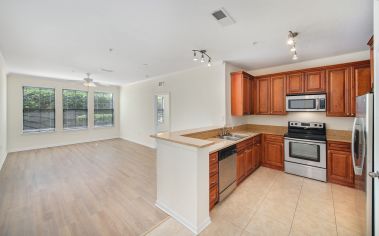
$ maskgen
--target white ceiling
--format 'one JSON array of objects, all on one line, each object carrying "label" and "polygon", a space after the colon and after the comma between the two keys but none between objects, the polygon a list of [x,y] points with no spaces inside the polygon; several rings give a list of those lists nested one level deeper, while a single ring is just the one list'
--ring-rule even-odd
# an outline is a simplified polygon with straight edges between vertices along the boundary
[{"label": "white ceiling", "polygon": [[[367,49],[366,43],[373,32],[373,6],[370,0],[229,0],[79,0],[0,0],[0,49],[11,72],[48,76],[70,79],[81,79],[85,72],[92,72],[94,80],[111,83],[123,84],[163,74],[199,66],[199,64],[192,61],[192,49],[206,49],[215,61],[227,61],[249,70],[284,64],[293,63],[286,41],[288,30],[299,31],[297,47],[300,61],[343,54]],[[211,12],[223,6],[235,20],[236,24],[222,28],[211,15]],[[102,72],[100,68],[113,69],[113,73]],[[109,48],[114,48],[113,52],[109,53]]]}]

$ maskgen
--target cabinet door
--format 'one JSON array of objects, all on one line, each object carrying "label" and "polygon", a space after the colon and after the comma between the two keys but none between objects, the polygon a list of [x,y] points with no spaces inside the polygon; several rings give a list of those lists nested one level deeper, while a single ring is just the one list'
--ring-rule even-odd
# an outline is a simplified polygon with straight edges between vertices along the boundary
[{"label": "cabinet door", "polygon": [[234,72],[232,73],[231,74],[231,114],[234,116],[238,116],[247,115],[251,113],[251,98],[252,94],[251,87],[251,78],[253,77],[245,72]]},{"label": "cabinet door", "polygon": [[371,69],[369,64],[366,65],[354,66],[352,70],[353,70],[352,77],[353,75],[353,80],[355,84],[355,91],[354,95],[356,96],[360,96],[365,94],[371,92],[372,88],[371,87]]},{"label": "cabinet door", "polygon": [[261,157],[260,153],[261,153],[260,149],[260,144],[254,144],[253,149],[253,169],[257,169],[260,165],[261,161]]},{"label": "cabinet door", "polygon": [[326,77],[327,85],[327,116],[350,116],[350,106],[351,102],[350,95],[351,88],[349,68],[342,68],[327,70],[327,79]]},{"label": "cabinet door", "polygon": [[237,183],[241,183],[245,176],[245,150],[242,150],[237,153]]},{"label": "cabinet door", "polygon": [[351,95],[350,114],[351,116],[355,116],[356,108],[356,97],[371,92],[372,88],[371,87],[371,71],[369,63],[368,65],[364,65],[354,66],[352,68],[351,91]]},{"label": "cabinet door", "polygon": [[370,48],[370,60],[371,76],[371,88],[373,88],[374,84],[373,85],[374,81],[374,36],[372,36],[369,41],[368,43],[367,43]]},{"label": "cabinet door", "polygon": [[281,75],[279,76],[271,77],[271,89],[270,93],[271,107],[271,114],[277,114],[279,115],[286,114],[285,102],[286,90],[286,85],[285,81],[286,77],[285,75]]},{"label": "cabinet door", "polygon": [[283,143],[267,141],[265,141],[264,146],[264,154],[263,165],[272,168],[280,170],[283,170],[284,165],[283,154]]},{"label": "cabinet door", "polygon": [[255,79],[255,99],[256,97],[255,109],[254,109],[256,114],[270,114],[270,79],[268,76],[267,78],[263,78]]},{"label": "cabinet door", "polygon": [[303,73],[298,73],[294,74],[289,74],[287,77],[287,94],[303,94],[304,92],[304,82]]},{"label": "cabinet door", "polygon": [[251,86],[250,79],[247,75],[243,75],[243,115],[249,115],[251,111]]},{"label": "cabinet door", "polygon": [[351,157],[351,153],[349,152],[333,150],[329,150],[328,153],[328,169],[327,167],[328,175],[328,181],[334,183],[345,185],[353,187],[354,185],[354,176],[352,162]]},{"label": "cabinet door", "polygon": [[253,158],[252,147],[250,146],[246,148],[245,153],[245,174],[246,176],[250,174],[253,170]]},{"label": "cabinet door", "polygon": [[319,71],[305,72],[304,87],[304,92],[307,93],[324,93],[325,91],[325,71],[323,70]]}]

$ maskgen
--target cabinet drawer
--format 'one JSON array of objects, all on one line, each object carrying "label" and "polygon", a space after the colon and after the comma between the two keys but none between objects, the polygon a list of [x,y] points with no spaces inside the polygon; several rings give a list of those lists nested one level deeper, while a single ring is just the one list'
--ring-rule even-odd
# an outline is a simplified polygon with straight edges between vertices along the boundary
[{"label": "cabinet drawer", "polygon": [[218,189],[217,185],[215,186],[211,188],[210,187],[209,194],[209,206],[211,210],[217,202],[218,200]]},{"label": "cabinet drawer", "polygon": [[242,141],[242,142],[236,144],[237,148],[237,151],[241,151],[241,150],[245,149],[245,148],[248,144],[247,139],[246,141]]},{"label": "cabinet drawer", "polygon": [[214,163],[210,165],[209,168],[209,176],[211,176],[215,174],[218,174],[218,163]]},{"label": "cabinet drawer", "polygon": [[351,143],[345,142],[329,141],[328,142],[328,150],[336,150],[340,151],[351,152]]},{"label": "cabinet drawer", "polygon": [[218,162],[218,152],[216,152],[209,155],[209,164],[211,165]]},{"label": "cabinet drawer", "polygon": [[209,184],[210,188],[218,185],[218,175],[217,173],[215,174],[211,176],[210,175]]},{"label": "cabinet drawer", "polygon": [[283,136],[280,135],[266,134],[265,133],[264,138],[265,143],[266,141],[279,142],[283,142]]}]

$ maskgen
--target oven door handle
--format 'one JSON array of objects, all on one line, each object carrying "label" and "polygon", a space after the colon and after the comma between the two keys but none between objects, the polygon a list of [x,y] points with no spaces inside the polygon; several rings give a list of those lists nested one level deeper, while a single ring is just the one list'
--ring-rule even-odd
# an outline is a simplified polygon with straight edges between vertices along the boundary
[{"label": "oven door handle", "polygon": [[325,141],[313,140],[311,140],[297,139],[293,138],[285,137],[285,140],[294,141],[302,143],[315,144],[326,144],[326,142]]}]

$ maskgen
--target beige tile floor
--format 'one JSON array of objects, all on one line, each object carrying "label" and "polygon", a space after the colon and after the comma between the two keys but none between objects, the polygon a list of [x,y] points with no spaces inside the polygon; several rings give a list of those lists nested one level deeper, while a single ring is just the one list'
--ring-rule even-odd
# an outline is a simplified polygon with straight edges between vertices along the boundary
[{"label": "beige tile floor", "polygon": [[[247,179],[225,200],[214,208],[210,213],[212,222],[200,235],[241,235],[245,236],[260,235],[329,235],[363,235],[363,212],[358,210],[359,200],[364,197],[362,192],[354,189],[333,184],[320,182],[261,167]],[[175,220],[169,217],[155,228],[148,232],[148,236],[187,235],[193,235],[190,231]]]}]

